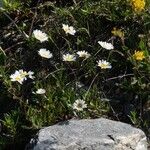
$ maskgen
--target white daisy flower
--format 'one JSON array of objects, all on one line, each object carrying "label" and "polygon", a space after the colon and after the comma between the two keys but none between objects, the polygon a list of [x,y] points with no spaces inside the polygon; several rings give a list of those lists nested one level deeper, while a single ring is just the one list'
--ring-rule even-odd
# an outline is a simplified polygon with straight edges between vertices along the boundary
[{"label": "white daisy flower", "polygon": [[86,59],[90,57],[91,56],[88,52],[84,51],[79,51],[76,53],[80,56],[78,57],[85,58],[86,58]]},{"label": "white daisy flower", "polygon": [[46,90],[41,88],[37,90],[36,93],[37,94],[45,94],[46,92]]},{"label": "white daisy flower", "polygon": [[52,54],[50,51],[43,48],[41,48],[38,52],[38,53],[41,57],[48,58],[46,59],[52,58],[53,55]]},{"label": "white daisy flower", "polygon": [[99,44],[104,48],[108,50],[114,49],[114,46],[110,43],[105,42],[101,41],[98,41],[98,45]]},{"label": "white daisy flower", "polygon": [[69,34],[74,35],[75,35],[76,31],[73,26],[70,26],[69,29]]},{"label": "white daisy flower", "polygon": [[77,60],[76,59],[75,55],[69,54],[64,54],[63,57],[63,61],[68,61],[69,62]]},{"label": "white daisy flower", "polygon": [[35,73],[31,71],[30,71],[29,70],[27,74],[30,79],[34,79],[36,77],[32,75]]},{"label": "white daisy flower", "polygon": [[111,69],[112,67],[110,63],[105,60],[100,60],[97,62],[99,67],[101,67],[101,69]]},{"label": "white daisy flower", "polygon": [[23,78],[25,79],[23,80],[27,80],[26,76],[29,74],[25,71],[24,72],[22,68],[21,70],[19,70],[20,76]]},{"label": "white daisy flower", "polygon": [[64,24],[62,24],[62,28],[65,32],[66,34],[69,33],[69,26]]},{"label": "white daisy flower", "polygon": [[11,81],[15,82],[16,81],[20,83],[21,85],[25,79],[26,81],[26,77],[22,74],[21,75],[20,71],[15,71],[15,73],[10,75]]},{"label": "white daisy flower", "polygon": [[64,24],[62,24],[62,29],[66,32],[64,33],[73,35],[77,32],[76,31],[73,26],[69,26]]},{"label": "white daisy flower", "polygon": [[33,33],[34,37],[42,43],[43,42],[48,41],[48,37],[46,33],[45,33],[40,30],[37,30],[37,29],[33,31]]},{"label": "white daisy flower", "polygon": [[72,108],[78,111],[83,111],[84,108],[87,108],[87,104],[85,104],[85,101],[80,99],[77,99],[74,103],[72,107],[74,107]]},{"label": "white daisy flower", "polygon": [[16,81],[20,83],[21,85],[23,82],[23,81],[27,80],[27,76],[28,77],[32,79],[34,79],[33,73],[34,74],[32,71],[29,71],[28,73],[25,71],[21,69],[22,70],[15,71],[15,73],[10,75],[11,81]]}]

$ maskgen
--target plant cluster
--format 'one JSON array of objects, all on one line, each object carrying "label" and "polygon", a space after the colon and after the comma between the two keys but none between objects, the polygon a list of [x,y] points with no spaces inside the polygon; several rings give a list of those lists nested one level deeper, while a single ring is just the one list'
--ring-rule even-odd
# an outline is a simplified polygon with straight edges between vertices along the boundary
[{"label": "plant cluster", "polygon": [[[0,116],[2,127],[0,142],[3,147],[10,144],[28,142],[28,138],[35,131],[42,127],[51,125],[61,121],[73,118],[96,118],[101,116],[129,123],[144,130],[149,135],[150,116],[149,118],[150,108],[150,54],[150,17],[149,2],[144,0],[86,0],[82,1],[78,0],[68,1],[41,1],[35,2],[31,0],[22,1],[16,0],[3,0],[2,6],[0,10],[0,19],[1,23],[0,36],[0,83],[1,87],[0,106]],[[31,134],[25,137],[26,132]]]}]

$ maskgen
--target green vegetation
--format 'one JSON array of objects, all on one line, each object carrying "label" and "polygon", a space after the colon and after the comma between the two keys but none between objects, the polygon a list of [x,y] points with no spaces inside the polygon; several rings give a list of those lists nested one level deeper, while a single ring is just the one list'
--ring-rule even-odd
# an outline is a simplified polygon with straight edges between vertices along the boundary
[{"label": "green vegetation", "polygon": [[8,149],[12,148],[17,149],[23,149],[25,145],[36,132],[39,128],[54,124],[58,122],[73,118],[89,118],[106,117],[112,119],[129,123],[144,130],[149,138],[150,114],[150,32],[150,6],[149,1],[139,0],[132,2],[132,0],[74,0],[38,1],[27,0],[23,1],[19,0],[3,0],[2,6],[0,10],[0,84],[0,117],[2,128],[0,139],[0,148]]}]

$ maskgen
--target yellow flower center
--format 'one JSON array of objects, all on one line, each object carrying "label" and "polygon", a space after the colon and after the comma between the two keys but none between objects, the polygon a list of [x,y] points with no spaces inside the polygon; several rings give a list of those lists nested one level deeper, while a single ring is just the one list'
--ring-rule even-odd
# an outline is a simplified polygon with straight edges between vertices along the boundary
[{"label": "yellow flower center", "polygon": [[132,4],[132,6],[135,12],[140,12],[144,9],[145,5],[145,0],[131,0]]},{"label": "yellow flower center", "polygon": [[120,29],[112,28],[114,29],[110,32],[115,36],[119,36],[117,37],[123,38],[124,36],[124,32]]},{"label": "yellow flower center", "polygon": [[144,53],[143,51],[135,51],[134,56],[133,54],[134,59],[139,60],[143,60],[145,58]]},{"label": "yellow flower center", "polygon": [[104,69],[108,67],[108,65],[106,64],[101,64],[101,68],[105,68]]},{"label": "yellow flower center", "polygon": [[20,75],[19,77],[18,75],[15,79],[17,80],[15,81],[20,81],[21,79]]}]

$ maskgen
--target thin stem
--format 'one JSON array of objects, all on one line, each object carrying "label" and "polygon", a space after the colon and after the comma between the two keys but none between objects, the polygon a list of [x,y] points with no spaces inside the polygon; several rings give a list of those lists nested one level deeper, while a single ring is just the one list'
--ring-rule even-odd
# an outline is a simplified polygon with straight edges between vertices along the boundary
[{"label": "thin stem", "polygon": [[109,78],[105,80],[106,82],[112,80],[118,79],[119,78],[120,79],[127,76],[134,76],[134,74],[123,74],[125,75],[120,75],[116,77]]},{"label": "thin stem", "polygon": [[[33,17],[32,20],[29,32],[29,38],[31,36],[34,23],[35,20],[37,15],[37,6],[35,8],[35,12]],[[41,0],[38,0],[37,5],[38,5],[40,1]]]},{"label": "thin stem", "polygon": [[93,79],[86,93],[85,92],[85,96],[84,98],[85,100],[87,96],[95,80],[99,74],[98,72],[95,77]]}]

